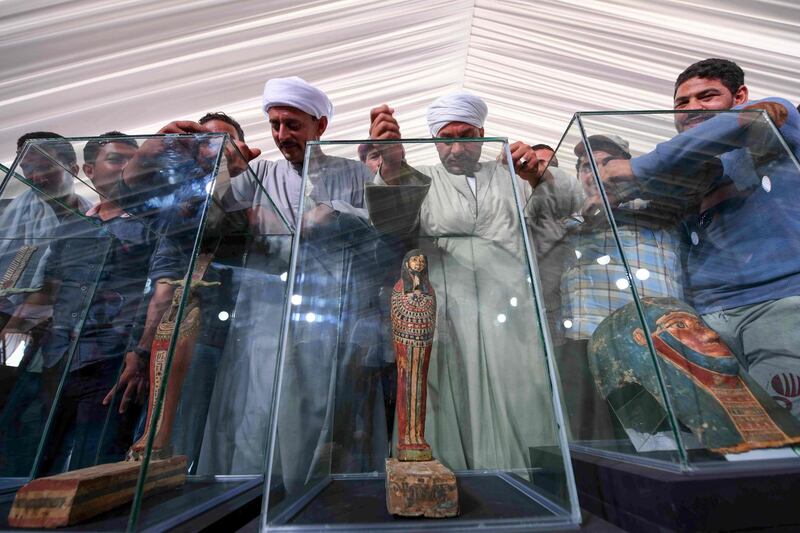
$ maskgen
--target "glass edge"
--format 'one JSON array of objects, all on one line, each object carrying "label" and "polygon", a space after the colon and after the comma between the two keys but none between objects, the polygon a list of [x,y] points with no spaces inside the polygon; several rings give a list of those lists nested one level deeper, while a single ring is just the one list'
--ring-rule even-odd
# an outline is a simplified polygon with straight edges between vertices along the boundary
[{"label": "glass edge", "polygon": [[562,461],[564,475],[566,479],[569,509],[570,516],[580,522],[580,510],[578,500],[577,487],[570,457],[564,414],[562,410],[562,406],[558,380],[555,371],[553,344],[549,332],[543,303],[540,298],[543,293],[538,269],[529,235],[521,198],[520,180],[516,175],[513,165],[506,163],[512,160],[509,142],[504,142],[504,150],[507,162],[504,164],[509,170],[522,237],[528,273],[531,280],[530,290],[532,294],[538,322],[538,333],[544,349],[544,358],[551,389],[550,399]]},{"label": "glass edge", "polygon": [[678,455],[678,460],[681,465],[688,466],[688,455],[679,431],[679,427],[675,409],[672,404],[672,399],[669,395],[665,379],[662,373],[656,349],[652,341],[650,328],[636,287],[627,257],[622,247],[615,218],[611,209],[602,180],[598,171],[591,143],[585,129],[580,115],[576,114],[577,121],[582,141],[585,144],[595,183],[598,188],[603,204],[603,209],[614,239],[614,243],[623,263],[623,267],[630,282],[630,289],[639,319],[645,333],[648,351],[655,371],[660,390],[665,404],[665,408],[672,432],[676,442]]},{"label": "glass edge", "polygon": [[194,138],[198,136],[221,137],[228,135],[227,133],[209,131],[202,133],[184,133],[180,134],[170,133],[140,134],[131,134],[108,136],[110,135],[82,136],[68,137],[56,138],[58,137],[49,138],[29,139],[25,141],[25,144],[46,144],[52,142],[66,141],[69,142],[81,142],[99,139],[147,139],[170,138]]},{"label": "glass edge", "polygon": [[292,306],[291,297],[294,287],[302,225],[302,212],[308,178],[308,167],[307,162],[311,155],[312,143],[307,143],[302,172],[300,192],[301,201],[298,207],[297,222],[292,239],[292,244],[286,289],[284,293],[284,306],[278,352],[278,358],[275,369],[276,375],[273,388],[271,413],[269,418],[267,448],[265,455],[264,482],[263,494],[261,500],[261,510],[258,522],[259,531],[266,531],[268,527],[268,521],[270,509],[269,504],[272,488],[273,470],[281,395],[283,384],[284,365],[286,358]]},{"label": "glass edge", "polygon": [[[243,173],[249,175],[248,177],[269,201],[269,205],[273,212],[277,214],[284,227],[286,232],[285,235],[293,235],[290,225],[284,214],[277,207],[272,197],[265,189],[262,182],[258,177],[258,175],[251,165],[251,161],[246,161],[246,169]],[[225,143],[229,143],[242,160],[246,160],[245,159],[238,147],[231,137],[226,133],[222,135],[228,138],[222,141]],[[232,176],[228,179],[233,180],[236,176]]]},{"label": "glass edge", "polygon": [[[12,164],[5,177],[0,188],[0,199],[5,191],[6,186],[12,177],[22,183],[27,187],[36,191],[43,196],[63,207],[66,210],[82,219],[88,223],[95,225],[100,225],[100,223],[92,218],[69,206],[59,199],[42,190],[29,180],[16,171],[22,159],[28,154],[30,149],[35,148],[42,155],[50,161],[67,172],[81,183],[84,181],[71,173],[62,163],[43,151],[39,149],[37,145],[44,143],[36,142],[43,139],[29,139],[25,143]],[[95,191],[92,186],[91,190]]]},{"label": "glass edge", "polygon": [[[175,317],[175,327],[171,336],[166,359],[162,376],[162,386],[158,394],[154,399],[150,422],[150,427],[145,427],[147,437],[135,489],[130,512],[126,527],[128,531],[135,531],[137,525],[143,499],[147,496],[144,491],[147,479],[152,449],[157,432],[157,423],[162,412],[164,402],[169,384],[169,379],[187,304],[191,294],[191,282],[196,266],[204,233],[207,216],[211,206],[212,195],[207,194],[203,206],[203,211],[197,226],[199,229],[196,233],[191,255],[187,267],[187,271],[184,277],[184,288]],[[213,170],[214,180],[215,181],[220,159],[224,156],[221,146],[216,164]]]},{"label": "glass edge", "polygon": [[308,141],[307,145],[317,145],[322,146],[326,145],[369,144],[432,144],[446,142],[485,142],[504,143],[509,141],[506,137],[483,137],[481,138],[460,138],[456,139],[450,138],[413,138],[392,140],[352,139],[330,140],[318,140]]},{"label": "glass edge", "polygon": [[638,115],[659,115],[674,114],[697,113],[709,114],[740,113],[761,113],[760,109],[749,110],[745,109],[706,110],[694,110],[656,109],[654,110],[617,110],[595,111],[580,111],[575,113],[575,116],[588,116],[586,117],[601,116]]}]

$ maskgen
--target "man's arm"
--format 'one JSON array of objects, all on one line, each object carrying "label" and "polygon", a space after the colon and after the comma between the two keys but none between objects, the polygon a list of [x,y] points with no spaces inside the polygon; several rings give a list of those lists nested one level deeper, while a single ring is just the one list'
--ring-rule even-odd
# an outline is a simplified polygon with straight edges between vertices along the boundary
[{"label": "man's arm", "polygon": [[0,335],[4,335],[10,333],[25,333],[50,316],[50,310],[54,300],[54,297],[60,287],[60,280],[46,279],[43,283],[41,289],[28,295],[15,311],[3,328]]},{"label": "man's arm", "polygon": [[399,125],[394,116],[394,109],[385,104],[371,110],[370,115],[371,122],[370,129],[370,140],[397,140],[397,144],[379,144],[383,162],[376,176],[374,183],[382,185],[420,185],[430,183],[430,179],[414,169],[405,162],[405,155]]},{"label": "man's arm", "polygon": [[[192,139],[181,139],[174,143],[165,143],[164,137],[146,140],[125,167],[122,177],[124,184],[128,187],[134,189],[148,185],[148,179],[152,177],[153,173],[160,169],[161,161],[160,157],[168,146],[170,150],[176,150],[182,153],[184,158],[195,158],[197,150],[197,142]],[[230,176],[235,176],[244,171],[248,162],[260,155],[260,149],[248,147],[244,142],[232,139],[239,151],[235,150],[228,144],[224,147],[225,157]],[[161,135],[181,134],[214,133],[205,126],[192,121],[174,121],[161,128],[157,133]]]},{"label": "man's arm", "polygon": [[101,403],[106,406],[110,404],[118,388],[124,388],[119,410],[119,413],[125,413],[131,401],[143,404],[148,384],[148,361],[146,354],[150,353],[153,341],[160,321],[171,305],[175,287],[168,283],[156,282],[153,296],[149,302],[144,327],[136,348],[125,355],[125,365],[118,381],[110,390]]},{"label": "man's arm", "polygon": [[[658,144],[653,152],[631,159],[628,173],[646,184],[648,180],[655,179],[668,175],[678,178],[691,175],[700,170],[712,158],[751,145],[753,127],[764,124],[755,113],[721,113],[693,128],[685,131],[669,140]],[[792,115],[797,115],[797,110],[786,110],[789,103],[780,99],[767,99],[748,104],[733,110],[752,111],[765,111],[779,129],[783,126]],[[614,176],[625,179],[626,173],[611,169],[605,174],[613,180]],[[677,186],[691,186],[691,183],[683,183],[676,181]]]},{"label": "man's arm", "polygon": [[[383,161],[379,172],[381,176],[381,181],[387,185],[397,185],[407,173],[407,165],[404,160],[404,152],[402,146],[399,141],[398,144],[381,144],[380,149]],[[384,104],[376,108],[373,108],[370,113],[370,139],[377,140],[394,140],[401,141],[401,135],[399,125],[394,116],[394,109]]]},{"label": "man's arm", "polygon": [[[541,181],[548,174],[552,180],[552,176],[547,169],[540,173],[538,157],[531,146],[520,141],[516,141],[509,146],[509,151],[511,152],[512,164],[514,171],[520,178],[529,183],[532,188],[536,188]],[[505,152],[500,158],[505,163]]]}]

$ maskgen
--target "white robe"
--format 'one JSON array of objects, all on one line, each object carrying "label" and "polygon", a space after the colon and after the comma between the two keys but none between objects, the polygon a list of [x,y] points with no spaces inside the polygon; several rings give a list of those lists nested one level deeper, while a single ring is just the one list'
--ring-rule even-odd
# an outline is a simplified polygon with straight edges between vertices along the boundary
[{"label": "white robe", "polygon": [[268,257],[248,256],[248,263],[234,273],[238,288],[231,325],[218,369],[209,409],[198,469],[199,474],[232,475],[259,474],[264,472],[268,438],[268,428],[279,345],[279,334],[284,308],[283,299],[289,268],[292,235],[280,237],[273,235],[287,232],[286,221],[293,230],[300,197],[300,176],[286,160],[277,162],[259,161],[255,167],[256,177],[262,184],[259,188],[251,175],[239,175],[231,180],[230,194],[223,201],[226,211],[252,208],[258,226],[256,230],[269,247]]},{"label": "white robe", "polygon": [[[298,261],[306,269],[294,289],[305,301],[293,307],[293,313],[303,315],[311,311],[321,316],[338,313],[336,322],[295,320],[292,325],[284,366],[284,380],[278,424],[280,468],[288,491],[299,488],[321,471],[337,466],[345,471],[372,470],[384,461],[388,441],[381,389],[371,379],[367,397],[347,395],[345,379],[362,377],[374,365],[374,316],[360,314],[370,307],[363,294],[373,289],[352,266],[352,254],[335,252],[346,247],[349,236],[329,227],[330,242],[322,238],[322,245],[315,248],[315,240],[309,237]],[[200,462],[201,473],[228,474],[259,473],[263,471],[278,352],[291,245],[290,235],[276,235],[296,228],[301,202],[300,194],[301,176],[288,161],[260,161],[255,168],[260,186],[246,175],[232,179],[228,208],[253,208],[259,234],[265,236],[269,249],[265,257],[252,253],[247,262],[258,261],[258,265],[246,264],[241,279],[233,321],[216,380]],[[363,226],[369,230],[363,205],[364,184],[372,178],[367,169],[357,161],[324,156],[322,168],[311,168],[306,208],[322,202],[340,213],[333,225],[361,217]],[[374,428],[360,445],[332,441],[335,428],[364,426]],[[352,417],[362,414],[371,419],[343,420],[342,402],[355,406]],[[348,292],[344,300],[340,295],[345,287]],[[281,221],[272,205],[283,215]],[[329,453],[334,447],[343,453]]]},{"label": "white robe", "polygon": [[[428,257],[430,278],[437,296],[437,325],[429,370],[426,438],[432,447],[434,456],[453,469],[505,469],[530,467],[531,447],[556,444],[551,391],[523,244],[522,229],[509,173],[499,164],[485,162],[476,174],[476,195],[471,191],[466,176],[451,174],[441,165],[416,169],[431,179],[429,192],[422,203],[419,218],[419,246]],[[385,184],[379,175],[375,179],[376,184]]]}]

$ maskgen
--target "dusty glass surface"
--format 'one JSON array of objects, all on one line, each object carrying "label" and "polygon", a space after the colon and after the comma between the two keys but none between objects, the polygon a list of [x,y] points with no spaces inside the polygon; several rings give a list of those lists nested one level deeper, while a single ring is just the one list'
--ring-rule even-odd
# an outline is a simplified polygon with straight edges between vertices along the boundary
[{"label": "dusty glass surface", "polygon": [[[267,530],[339,529],[354,530],[467,527],[551,528],[578,522],[577,505],[551,369],[550,352],[539,319],[536,277],[525,235],[520,182],[503,160],[509,149],[505,140],[486,138],[436,143],[430,140],[372,144],[385,158],[389,152],[405,161],[398,176],[377,176],[357,159],[358,141],[311,143],[306,152],[302,205],[281,363],[262,525]],[[435,458],[454,471],[460,487],[461,516],[444,520],[401,520],[386,512],[385,461],[391,455],[397,458],[398,424],[416,408],[398,399],[398,370],[390,310],[406,252],[418,248],[426,258],[429,294],[436,294],[435,320],[427,377],[424,437]]]}]

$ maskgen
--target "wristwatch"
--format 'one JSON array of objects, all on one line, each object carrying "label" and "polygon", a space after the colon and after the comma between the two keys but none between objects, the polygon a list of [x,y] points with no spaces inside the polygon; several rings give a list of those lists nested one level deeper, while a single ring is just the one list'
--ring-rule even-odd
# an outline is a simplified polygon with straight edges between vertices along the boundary
[{"label": "wristwatch", "polygon": [[138,346],[136,346],[132,351],[138,355],[139,356],[145,359],[149,359],[149,358],[151,354],[150,350],[145,349]]}]

